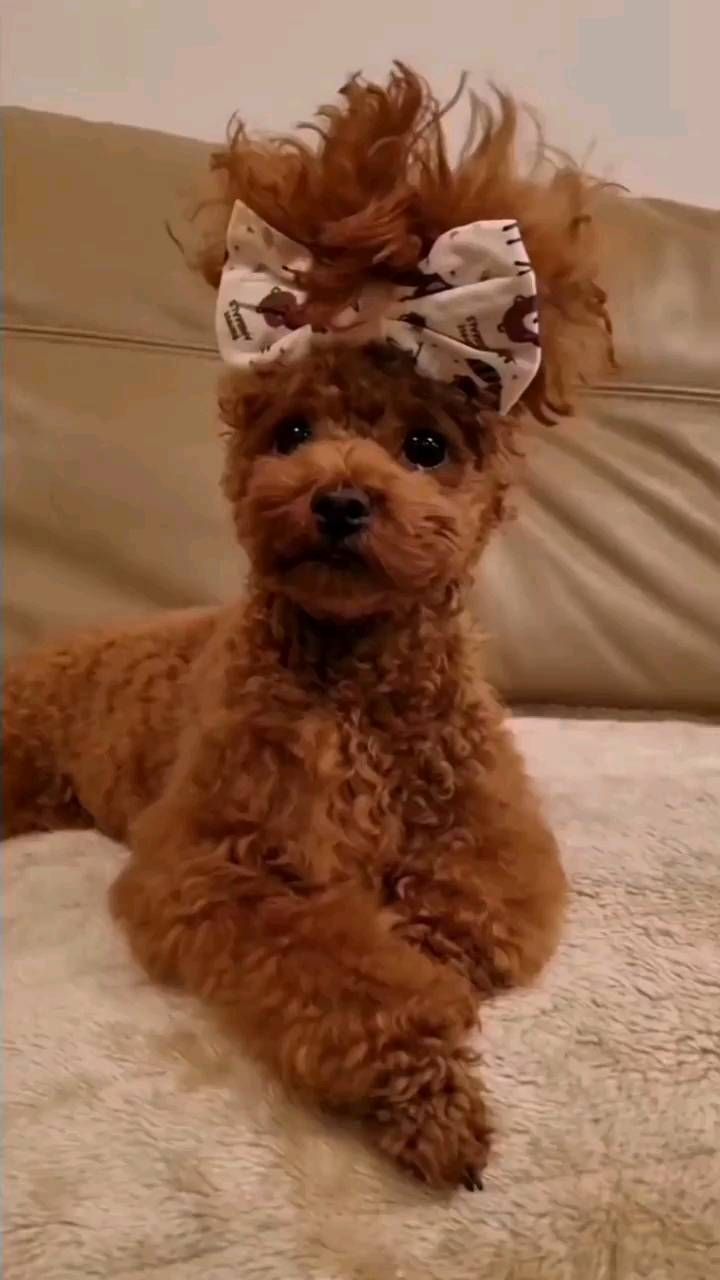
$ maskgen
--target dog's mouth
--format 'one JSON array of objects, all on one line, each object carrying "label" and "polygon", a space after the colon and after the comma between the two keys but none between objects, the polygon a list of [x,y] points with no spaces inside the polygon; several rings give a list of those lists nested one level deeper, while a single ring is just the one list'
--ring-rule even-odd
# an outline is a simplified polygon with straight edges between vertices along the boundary
[{"label": "dog's mouth", "polygon": [[368,570],[368,564],[361,552],[355,548],[341,545],[321,545],[282,559],[279,566],[285,572],[308,566],[316,566],[347,574],[357,573]]}]

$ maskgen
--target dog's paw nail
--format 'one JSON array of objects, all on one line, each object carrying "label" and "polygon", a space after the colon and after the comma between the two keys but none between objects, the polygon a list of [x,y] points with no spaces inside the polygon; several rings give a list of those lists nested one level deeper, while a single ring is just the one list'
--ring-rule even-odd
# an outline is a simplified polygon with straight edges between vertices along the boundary
[{"label": "dog's paw nail", "polygon": [[473,1192],[477,1190],[483,1191],[484,1185],[481,1175],[471,1168],[467,1168],[462,1180],[463,1186],[469,1191]]}]

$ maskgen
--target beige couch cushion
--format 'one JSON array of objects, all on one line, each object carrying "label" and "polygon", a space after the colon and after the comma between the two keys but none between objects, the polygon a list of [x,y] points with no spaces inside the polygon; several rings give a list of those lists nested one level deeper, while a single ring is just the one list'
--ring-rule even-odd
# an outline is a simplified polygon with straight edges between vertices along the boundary
[{"label": "beige couch cushion", "polygon": [[[206,164],[205,144],[160,134],[12,109],[5,116],[9,195],[7,212],[6,619],[11,650],[78,624],[226,597],[238,590],[243,570],[216,490],[221,456],[212,394],[216,369],[210,292],[186,268],[163,226]],[[720,709],[720,214],[663,202],[608,199],[602,208],[606,264],[622,370],[620,380],[587,396],[578,420],[530,433],[518,519],[497,538],[481,569],[474,601],[488,633],[488,666],[505,693],[515,699],[715,710]]]}]

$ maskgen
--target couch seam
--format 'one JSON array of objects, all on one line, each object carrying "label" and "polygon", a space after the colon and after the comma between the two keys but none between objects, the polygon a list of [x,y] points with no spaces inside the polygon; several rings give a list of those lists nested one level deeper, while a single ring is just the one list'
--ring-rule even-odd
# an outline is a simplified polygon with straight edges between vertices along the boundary
[{"label": "couch seam", "polygon": [[[127,347],[142,350],[219,358],[214,346],[202,343],[181,343],[171,339],[151,339],[122,333],[108,334],[87,330],[5,323],[0,325],[0,332],[24,338],[122,348]],[[682,402],[720,402],[720,388],[687,386],[672,384],[656,384],[618,380],[610,382],[598,382],[582,389],[582,397],[627,397]]]},{"label": "couch seam", "polygon": [[64,343],[81,343],[94,346],[129,347],[148,350],[217,357],[217,351],[212,345],[201,343],[181,343],[172,339],[154,339],[135,336],[121,333],[105,334],[90,330],[34,326],[11,323],[0,325],[0,331],[12,336]]}]

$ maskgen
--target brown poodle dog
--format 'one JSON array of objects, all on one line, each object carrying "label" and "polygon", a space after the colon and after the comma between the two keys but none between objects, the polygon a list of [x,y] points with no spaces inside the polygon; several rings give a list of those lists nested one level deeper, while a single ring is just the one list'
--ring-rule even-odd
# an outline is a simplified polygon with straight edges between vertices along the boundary
[{"label": "brown poodle dog", "polygon": [[[140,962],[156,979],[176,981],[213,1003],[291,1086],[329,1106],[363,1115],[379,1147],[432,1186],[478,1185],[489,1146],[485,1104],[464,1043],[483,999],[536,976],[556,947],[566,889],[558,854],[494,698],[482,680],[462,606],[464,586],[500,514],[518,422],[458,385],[426,378],[408,353],[379,342],[319,347],[300,361],[226,372],[219,397],[228,445],[224,485],[252,571],[243,605],[177,616],[60,645],[22,660],[6,673],[5,816],[7,833],[91,824],[133,850],[112,892],[112,905]],[[310,252],[303,319],[326,326],[368,280],[407,281],[440,234],[480,219],[517,219],[537,280],[542,366],[519,402],[542,420],[567,411],[569,389],[610,346],[603,296],[594,279],[588,182],[572,168],[520,174],[513,156],[517,114],[504,97],[496,113],[474,104],[481,135],[454,168],[447,158],[437,105],[416,75],[398,66],[385,88],[356,79],[343,89],[343,106],[322,109],[319,146],[283,139],[253,141],[239,128],[215,162],[222,184],[223,224],[237,199]],[[223,260],[222,238],[205,243],[202,266],[217,284]],[[506,321],[522,331],[526,307]]]}]

